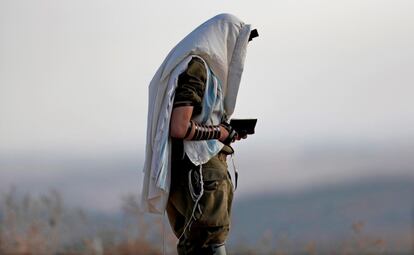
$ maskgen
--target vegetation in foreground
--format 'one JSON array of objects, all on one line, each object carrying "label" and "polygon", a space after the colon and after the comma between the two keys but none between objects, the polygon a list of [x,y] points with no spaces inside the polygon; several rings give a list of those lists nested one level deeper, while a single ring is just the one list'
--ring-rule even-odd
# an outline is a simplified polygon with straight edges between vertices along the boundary
[{"label": "vegetation in foreground", "polygon": [[[163,254],[163,243],[165,243],[166,254],[175,254],[175,237],[170,234],[163,237],[162,232],[163,224],[159,218],[150,218],[144,217],[140,210],[137,197],[133,195],[127,195],[122,198],[122,219],[118,222],[106,223],[104,216],[99,223],[81,209],[66,208],[58,191],[52,190],[47,194],[37,197],[33,197],[29,194],[20,195],[14,187],[8,192],[2,195],[0,205],[0,254],[39,254],[43,255],[54,254],[69,255],[92,254],[101,255],[117,254],[121,255],[138,254]],[[262,238],[254,247],[248,247],[242,242],[231,249],[233,254],[269,254],[278,255],[301,254],[325,254],[356,255],[397,254],[385,239],[364,235],[364,222],[351,223],[352,238],[334,244],[334,248],[322,246],[314,241],[310,241],[298,249],[295,244],[286,240],[274,240],[270,232],[263,233]],[[413,241],[410,236],[401,237],[401,242],[407,244]]]}]

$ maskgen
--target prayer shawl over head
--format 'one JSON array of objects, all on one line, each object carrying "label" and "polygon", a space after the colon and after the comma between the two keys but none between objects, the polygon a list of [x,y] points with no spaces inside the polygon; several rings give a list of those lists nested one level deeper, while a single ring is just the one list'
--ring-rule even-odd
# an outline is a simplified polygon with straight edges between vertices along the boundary
[{"label": "prayer shawl over head", "polygon": [[144,177],[142,195],[142,207],[144,211],[162,214],[165,210],[169,192],[171,171],[170,157],[171,151],[171,141],[169,134],[170,117],[179,74],[186,70],[188,63],[194,55],[203,59],[221,83],[224,96],[224,112],[229,117],[234,112],[240,81],[243,69],[247,46],[250,33],[250,25],[245,24],[235,16],[228,14],[220,14],[210,19],[195,29],[173,48],[157,71],[150,83],[149,88],[146,153],[144,168]]}]

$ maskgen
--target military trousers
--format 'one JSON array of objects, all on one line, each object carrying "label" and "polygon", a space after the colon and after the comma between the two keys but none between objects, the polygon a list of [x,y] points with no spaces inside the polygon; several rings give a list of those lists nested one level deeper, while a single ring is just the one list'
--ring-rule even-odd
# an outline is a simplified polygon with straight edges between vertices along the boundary
[{"label": "military trousers", "polygon": [[[191,182],[198,181],[193,179],[188,174],[190,170],[198,171],[199,167],[192,164],[187,158],[181,161],[175,161],[172,165],[172,178],[167,210],[168,219],[175,235],[179,238],[177,249],[179,255],[200,254],[198,255],[210,254],[208,247],[213,244],[220,244],[224,243],[228,235],[230,228],[231,207],[233,198],[233,186],[230,175],[227,168],[226,157],[221,153],[202,166],[203,188],[203,194],[198,202],[199,208],[192,213],[195,206],[195,202],[191,195],[189,187],[189,179]],[[196,186],[197,182],[192,184]]]}]

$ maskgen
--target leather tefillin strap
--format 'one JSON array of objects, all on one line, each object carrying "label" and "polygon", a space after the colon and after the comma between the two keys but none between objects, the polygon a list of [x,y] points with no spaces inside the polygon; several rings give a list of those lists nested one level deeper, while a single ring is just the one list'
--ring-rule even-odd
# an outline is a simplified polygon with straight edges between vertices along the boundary
[{"label": "leather tefillin strap", "polygon": [[220,125],[208,125],[200,124],[196,122],[192,121],[190,121],[187,131],[186,135],[185,135],[184,139],[188,137],[191,132],[193,128],[194,125],[195,127],[195,131],[193,136],[190,140],[202,140],[219,139],[221,135],[221,132]]},{"label": "leather tefillin strap", "polygon": [[193,122],[191,120],[188,125],[187,131],[184,137],[185,140],[190,134],[193,126]]},{"label": "leather tefillin strap", "polygon": [[233,142],[234,142],[235,139],[237,135],[237,132],[226,122],[222,122],[223,127],[227,130],[229,134],[225,141],[223,142],[224,144],[229,145]]}]

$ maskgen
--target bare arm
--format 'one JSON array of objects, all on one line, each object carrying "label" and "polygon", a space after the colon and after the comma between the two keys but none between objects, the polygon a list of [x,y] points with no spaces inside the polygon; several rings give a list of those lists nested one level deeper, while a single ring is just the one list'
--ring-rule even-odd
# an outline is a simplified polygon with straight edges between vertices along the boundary
[{"label": "bare arm", "polygon": [[[186,135],[193,111],[194,106],[181,106],[173,109],[170,124],[170,136],[176,138],[183,139]],[[218,140],[223,141],[227,138],[229,134],[227,130],[222,126],[220,127],[221,131],[220,139]],[[185,140],[191,140],[193,137],[195,132],[195,128],[194,125],[190,133]]]}]

